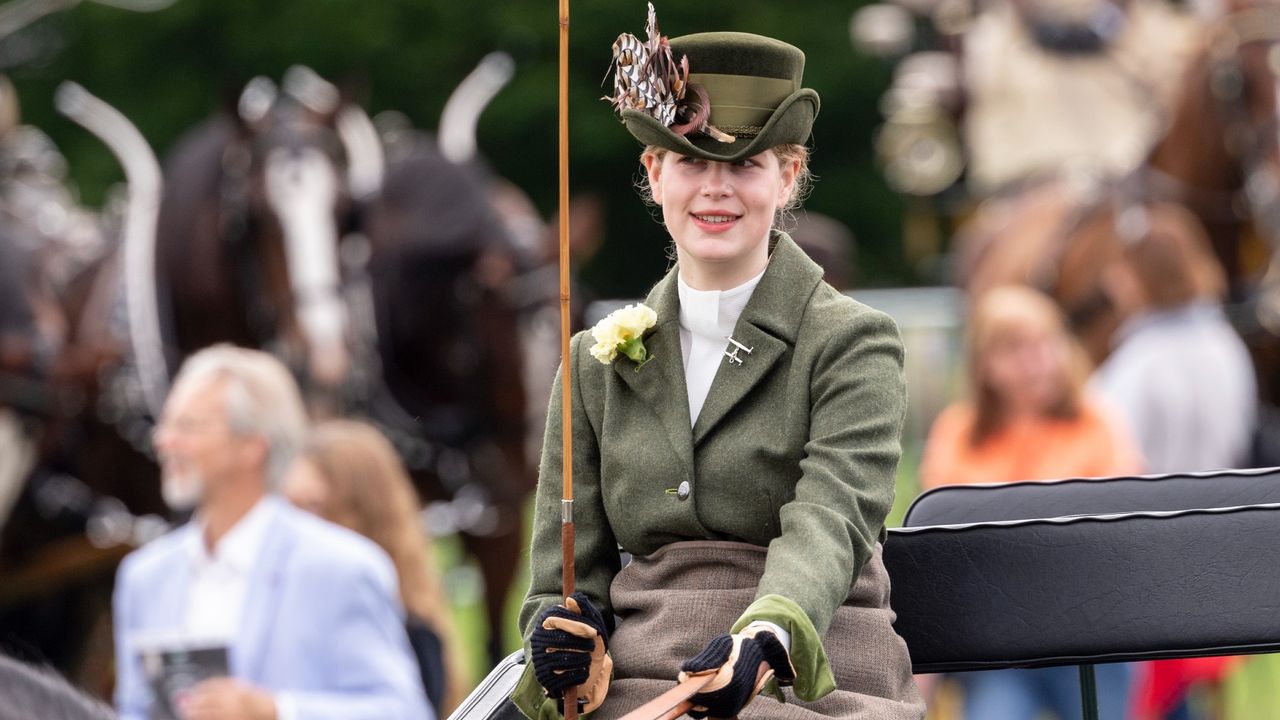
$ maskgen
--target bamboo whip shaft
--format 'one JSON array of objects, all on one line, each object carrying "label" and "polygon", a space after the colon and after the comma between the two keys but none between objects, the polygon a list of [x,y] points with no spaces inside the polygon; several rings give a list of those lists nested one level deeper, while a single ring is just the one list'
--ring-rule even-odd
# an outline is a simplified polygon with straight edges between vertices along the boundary
[{"label": "bamboo whip shaft", "polygon": [[[563,470],[564,484],[563,499],[567,502],[573,501],[572,478],[571,394],[570,389],[570,284],[569,204],[568,162],[569,152],[568,117],[568,48],[569,0],[560,0],[559,93],[559,263],[562,369],[562,428],[564,457]],[[572,581],[565,588],[571,590]]]},{"label": "bamboo whip shaft", "polygon": [[[575,588],[573,508],[572,396],[571,392],[572,360],[570,353],[570,296],[569,189],[568,76],[569,0],[559,0],[559,249],[562,379],[561,415],[563,492],[562,501],[562,585],[565,598],[572,594]],[[577,687],[570,687],[565,691],[563,709],[565,720],[577,720]]]}]

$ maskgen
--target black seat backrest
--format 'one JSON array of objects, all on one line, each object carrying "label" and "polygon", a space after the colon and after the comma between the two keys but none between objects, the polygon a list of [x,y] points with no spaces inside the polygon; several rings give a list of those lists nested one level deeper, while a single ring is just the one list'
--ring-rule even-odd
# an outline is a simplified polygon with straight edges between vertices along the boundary
[{"label": "black seat backrest", "polygon": [[909,507],[902,525],[913,527],[1057,517],[1091,514],[1105,514],[1154,511],[1158,512],[1280,503],[1280,468],[1122,477],[1032,481],[986,485],[959,485],[937,488],[923,493]]},{"label": "black seat backrest", "polygon": [[1250,507],[1018,521],[891,530],[883,555],[892,580],[892,605],[898,617],[895,627],[908,644],[915,672],[942,672],[1280,651],[1280,523],[1280,503]]}]

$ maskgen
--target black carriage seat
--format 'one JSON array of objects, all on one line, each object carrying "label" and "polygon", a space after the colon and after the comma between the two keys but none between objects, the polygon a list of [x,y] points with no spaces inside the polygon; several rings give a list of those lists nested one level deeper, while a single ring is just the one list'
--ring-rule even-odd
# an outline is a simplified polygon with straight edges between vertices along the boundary
[{"label": "black carriage seat", "polygon": [[908,644],[916,673],[979,670],[1271,652],[1280,651],[1280,575],[1273,571],[1280,559],[1280,503],[1162,513],[1137,513],[892,529],[883,554],[892,581],[892,605],[898,617],[895,627]]},{"label": "black carriage seat", "polygon": [[[1062,518],[1120,513],[1175,513],[1199,509],[1226,508],[1280,503],[1280,467],[1193,473],[1100,478],[1077,478],[1049,481],[1030,481],[998,484],[942,487],[924,493],[910,505],[903,524],[911,528],[957,524],[1031,520],[1039,518]],[[1079,664],[1085,718],[1097,718],[1092,664],[1128,659],[1101,655],[1075,661],[1049,662],[1044,659],[1020,664],[1009,659],[987,668]],[[1206,643],[1190,643],[1197,648],[1194,652],[1180,652],[1166,657],[1185,657],[1272,651],[1269,647],[1258,650],[1221,648],[1214,650]],[[922,671],[917,650],[921,643],[918,638],[910,650],[920,672],[934,672],[927,660]],[[1136,553],[1133,558],[1144,557],[1141,547],[1115,546],[1107,551]],[[1229,534],[1202,539],[1207,543],[1229,541]],[[1160,597],[1152,602],[1165,603],[1168,598]],[[895,587],[895,608],[900,597]],[[1183,572],[1196,572],[1189,565]],[[903,627],[916,627],[909,620]],[[1155,538],[1142,538],[1144,544]],[[1045,553],[1046,562],[1054,559]],[[1144,658],[1161,655],[1139,655]]]},{"label": "black carriage seat", "polygon": [[1080,478],[1046,481],[1029,481],[997,484],[945,486],[927,491],[911,502],[902,525],[909,527],[1045,518],[1089,514],[1106,514],[1155,511],[1159,512],[1280,503],[1280,468],[1258,469],[1099,478]]}]

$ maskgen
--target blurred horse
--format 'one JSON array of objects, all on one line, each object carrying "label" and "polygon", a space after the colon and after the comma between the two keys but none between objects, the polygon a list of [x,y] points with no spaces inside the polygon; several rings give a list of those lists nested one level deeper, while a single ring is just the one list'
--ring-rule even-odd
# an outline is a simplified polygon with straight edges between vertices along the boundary
[{"label": "blurred horse", "polygon": [[525,455],[525,398],[520,317],[509,291],[520,265],[507,232],[488,201],[485,184],[473,168],[446,160],[433,141],[423,141],[406,157],[389,165],[381,192],[366,209],[363,227],[370,244],[369,276],[383,386],[370,395],[369,414],[398,444],[416,481],[428,500],[448,500],[450,512],[432,514],[434,530],[457,529],[480,565],[485,580],[490,660],[503,656],[504,608],[524,546],[523,505],[535,482]]},{"label": "blurred horse", "polygon": [[172,368],[195,349],[220,341],[272,350],[294,368],[315,413],[366,416],[394,442],[429,508],[434,532],[458,531],[482,570],[493,657],[502,656],[503,609],[523,548],[522,507],[533,483],[524,452],[524,396],[518,315],[507,290],[519,263],[508,233],[492,209],[476,168],[446,160],[434,142],[417,133],[385,164],[382,145],[367,118],[341,105],[336,89],[312,73],[295,70],[286,76],[281,95],[260,79],[245,89],[237,117],[220,117],[199,126],[178,143],[168,160],[157,234],[160,296],[167,299]]},{"label": "blurred horse", "polygon": [[[1250,311],[1237,318],[1239,327],[1260,361],[1276,355],[1278,324],[1269,317],[1280,283],[1276,262],[1263,274],[1267,254],[1279,259],[1280,237],[1280,94],[1280,62],[1280,7],[1265,4],[1232,13],[1213,31],[1204,51],[1191,62],[1167,130],[1138,170],[1116,181],[1061,175],[985,202],[957,238],[961,280],[973,295],[1000,283],[1021,282],[1041,288],[1057,299],[1095,362],[1107,356],[1119,320],[1102,288],[1099,270],[1117,253],[1123,240],[1142,232],[1142,214],[1133,210],[1146,201],[1172,201],[1187,205],[1204,225],[1232,285],[1232,300],[1245,302]],[[1262,377],[1263,396],[1276,401],[1280,366],[1270,365]]]},{"label": "blurred horse", "polygon": [[352,202],[345,173],[347,160],[335,126],[339,105],[336,90],[304,69],[295,68],[286,83],[293,91],[280,97],[268,79],[254,80],[242,95],[238,114],[218,116],[194,128],[178,141],[165,163],[165,184],[156,233],[157,269],[171,368],[200,348],[222,341],[270,350],[287,360],[305,384],[332,391],[341,384],[350,366],[345,313],[341,300],[338,255],[340,231],[349,225]]},{"label": "blurred horse", "polygon": [[121,436],[113,422],[100,411],[111,402],[106,386],[127,350],[112,330],[111,312],[121,284],[112,222],[79,207],[64,184],[62,157],[37,129],[26,127],[0,141],[0,301],[0,574],[0,635],[9,649],[49,661],[101,694],[110,690],[110,592],[115,566],[127,548],[134,515],[159,511],[160,502],[153,464]]}]

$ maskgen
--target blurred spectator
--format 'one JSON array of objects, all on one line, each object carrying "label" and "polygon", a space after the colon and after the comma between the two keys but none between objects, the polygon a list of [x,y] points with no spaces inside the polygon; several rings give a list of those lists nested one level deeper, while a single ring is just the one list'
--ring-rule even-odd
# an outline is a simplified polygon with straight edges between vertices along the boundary
[{"label": "blurred spectator", "polygon": [[968,95],[963,137],[970,156],[969,181],[981,195],[1027,179],[1072,168],[1092,171],[1105,176],[1118,176],[1136,167],[1164,128],[1187,58],[1199,47],[1201,30],[1196,20],[1162,0],[997,0],[987,3],[964,38],[964,82]]},{"label": "blurred spectator", "polygon": [[1030,288],[1007,286],[988,291],[976,301],[969,326],[969,383],[972,400],[947,407],[935,422],[927,442],[920,470],[923,488],[957,484],[1128,474],[1140,470],[1140,457],[1125,433],[1083,392],[1087,361],[1068,333],[1058,310],[1048,298]]},{"label": "blurred spectator", "polygon": [[431,553],[428,538],[420,519],[418,497],[391,443],[375,427],[355,421],[328,421],[315,428],[285,475],[283,493],[297,506],[370,538],[389,554],[398,574],[401,599],[408,615],[407,627],[411,645],[417,658],[428,697],[441,717],[461,701],[463,689],[453,651],[456,646],[449,634],[453,626],[440,579]]},{"label": "blurred spectator", "polygon": [[1149,471],[1158,473],[1200,471],[1243,466],[1247,462],[1256,414],[1257,395],[1253,367],[1247,349],[1224,315],[1220,303],[1225,291],[1224,274],[1196,217],[1179,205],[1157,204],[1144,210],[1143,231],[1136,241],[1126,244],[1115,262],[1104,270],[1103,281],[1109,299],[1124,322],[1113,342],[1115,350],[1096,372],[1090,385],[1122,415],[1137,441]]},{"label": "blurred spectator", "polygon": [[115,714],[109,707],[74,687],[54,671],[31,666],[4,655],[0,655],[0,712],[0,720],[114,720]]},{"label": "blurred spectator", "polygon": [[[1255,427],[1257,392],[1252,362],[1244,343],[1228,322],[1219,303],[1225,292],[1225,278],[1199,222],[1188,210],[1173,204],[1160,204],[1133,209],[1140,231],[1103,272],[1104,288],[1124,322],[1114,340],[1115,350],[1095,373],[1091,384],[1124,418],[1136,437],[1150,471],[1162,473],[1203,471],[1246,465]],[[1228,657],[1150,662],[1141,666],[1135,697],[1137,718],[1193,717],[1184,699],[1188,689],[1198,682],[1217,683],[1237,659]]]},{"label": "blurred spectator", "polygon": [[[921,484],[927,488],[953,484],[1131,474],[1139,470],[1139,458],[1126,436],[1082,392],[1085,372],[1083,354],[1069,336],[1060,313],[1048,298],[1030,288],[1006,286],[990,290],[975,302],[969,329],[969,367],[972,401],[951,406],[938,417],[926,444],[921,469]],[[1032,670],[1000,670],[959,674],[967,720],[1028,720],[1049,709],[1061,720],[1081,716],[1077,669],[1064,667]],[[1123,719],[1128,699],[1129,667],[1115,664],[1096,667],[1100,718]]]},{"label": "blurred spectator", "polygon": [[114,608],[118,675],[116,697],[119,713],[126,718],[179,716],[186,720],[281,718],[432,718],[404,630],[393,568],[385,553],[364,537],[295,509],[274,493],[306,430],[306,419],[298,389],[285,367],[269,354],[222,345],[200,351],[185,362],[166,401],[154,441],[162,464],[162,496],[175,510],[195,509],[192,521],[126,557],[119,571]]}]

